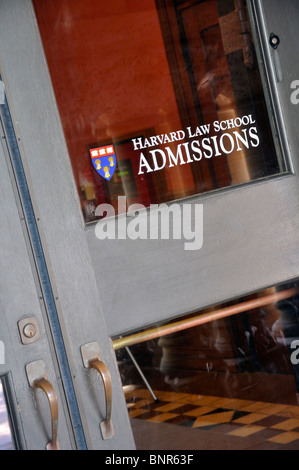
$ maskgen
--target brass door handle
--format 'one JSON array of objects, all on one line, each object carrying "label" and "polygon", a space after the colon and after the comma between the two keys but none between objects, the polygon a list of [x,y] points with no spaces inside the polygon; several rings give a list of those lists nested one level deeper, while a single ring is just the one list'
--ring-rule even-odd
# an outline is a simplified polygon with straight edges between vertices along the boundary
[{"label": "brass door handle", "polygon": [[112,405],[112,385],[111,376],[109,371],[106,365],[101,361],[100,356],[100,350],[99,346],[97,342],[92,342],[81,346],[81,352],[83,363],[85,368],[90,369],[94,369],[100,373],[103,383],[105,392],[106,412],[106,418],[100,423],[100,427],[103,439],[106,440],[112,438],[114,434],[113,424],[111,419]]},{"label": "brass door handle", "polygon": [[37,389],[41,389],[46,395],[50,406],[51,422],[52,439],[47,445],[45,450],[60,450],[59,444],[57,439],[58,429],[58,401],[56,393],[54,388],[50,382],[49,382],[47,377],[45,365],[43,361],[36,361],[31,363],[26,366],[26,371],[29,384],[32,388]]}]

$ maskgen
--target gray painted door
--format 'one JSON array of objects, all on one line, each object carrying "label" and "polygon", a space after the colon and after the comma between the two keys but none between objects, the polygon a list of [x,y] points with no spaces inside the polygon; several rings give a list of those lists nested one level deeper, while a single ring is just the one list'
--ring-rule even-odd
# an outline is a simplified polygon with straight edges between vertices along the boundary
[{"label": "gray painted door", "polygon": [[[44,360],[53,385],[60,383],[67,394],[67,403],[71,412],[71,431],[74,435],[75,444],[78,448],[99,449],[133,449],[134,444],[125,401],[111,341],[107,330],[89,250],[80,212],[71,169],[50,83],[32,7],[30,1],[4,2],[0,4],[1,29],[4,48],[1,63],[1,72],[17,144],[29,192],[42,252],[51,286],[52,298],[58,321],[56,326],[49,317],[49,331],[42,335],[42,340],[22,348],[18,335],[16,321],[27,315],[39,315],[39,299],[25,251],[15,250],[20,246],[24,246],[24,241],[17,243],[9,215],[10,210],[15,212],[14,224],[19,224],[15,231],[21,238],[21,229],[16,207],[11,198],[2,200],[5,210],[3,239],[10,251],[1,248],[1,257],[14,268],[16,283],[8,270],[3,279],[4,285],[1,289],[1,302],[7,299],[10,309],[7,315],[9,327],[1,338],[7,348],[7,358],[10,348],[17,348],[16,362],[18,374],[13,377],[25,398],[19,403],[23,408],[22,417],[25,423],[25,435],[30,447],[44,448],[45,435],[39,409],[34,408],[34,415],[29,404],[34,400],[22,363],[17,360],[21,357],[25,362]],[[106,390],[99,371],[87,369],[84,364],[80,347],[95,342],[100,347],[100,359],[108,369],[112,384],[112,418],[114,437],[105,440],[99,425],[107,416]],[[54,372],[48,348],[55,352],[59,349],[57,339],[52,334],[58,327],[63,337],[63,348],[67,357],[67,362],[76,396],[74,409],[72,394],[69,390],[67,375],[61,366],[63,358],[58,356],[59,368]],[[16,47],[17,55],[30,66],[20,74],[15,68],[20,62],[11,63],[11,58],[17,58],[11,47]],[[70,448],[62,414],[59,424],[62,436],[60,444],[61,448]],[[39,156],[46,148],[50,153],[50,174]],[[3,185],[12,186],[7,171],[1,174],[1,192],[5,192]],[[14,366],[7,362],[1,369],[6,373]],[[37,84],[43,96],[38,97],[34,89]],[[23,83],[12,83],[17,74]],[[35,123],[31,122],[32,113],[38,118]],[[50,134],[54,139],[51,144],[47,141]],[[44,109],[40,112],[37,108],[40,103]],[[107,397],[110,385],[106,380]],[[34,426],[33,417],[40,423]],[[16,30],[20,32],[19,39],[15,35]],[[34,261],[37,255],[33,250]]]},{"label": "gray painted door", "polygon": [[[299,108],[290,101],[291,83],[299,77],[298,65],[292,56],[298,45],[297,24],[292,20],[298,17],[298,1],[288,0],[288,8],[279,0],[248,1],[257,24],[256,35],[262,47],[259,58],[266,66],[265,77],[269,83],[271,100],[288,171],[284,174],[193,198],[190,204],[203,203],[204,215],[204,235],[202,248],[197,251],[184,251],[183,240],[98,240],[93,227],[84,227],[71,166],[32,5],[29,0],[3,0],[0,4],[0,46],[1,70],[41,239],[72,377],[83,428],[88,448],[130,448],[134,446],[111,341],[111,337],[185,314],[206,306],[244,295],[298,277],[299,271],[298,246],[298,217],[299,189],[297,173],[299,164],[297,123]],[[95,341],[99,345],[101,358],[110,371],[113,386],[112,417],[115,433],[113,439],[103,440],[99,428],[99,421],[105,414],[104,391],[97,374],[84,368],[80,347]],[[269,36],[273,32],[280,37],[279,48],[273,49],[269,44]],[[97,394],[91,393],[91,385],[97,390]]]},{"label": "gray painted door", "polygon": [[[7,134],[1,121],[0,174],[0,191],[1,195],[0,210],[1,223],[0,238],[0,263],[1,267],[0,284],[0,339],[1,348],[0,361],[1,409],[0,416],[1,426],[0,449],[11,449],[44,450],[52,437],[50,408],[45,390],[30,387],[30,378],[41,379],[44,375],[56,395],[52,406],[57,398],[58,412],[58,442],[62,449],[75,449],[75,440],[64,389],[59,378],[61,373],[56,354],[51,338],[52,334],[45,313],[44,291],[37,270],[28,229],[27,220],[22,203],[19,197],[19,191],[12,163]],[[27,367],[35,367],[37,375],[27,375]],[[43,369],[39,371],[41,364]]]},{"label": "gray painted door", "polygon": [[[295,22],[291,19],[298,17],[298,1],[287,0],[288,8],[284,10],[283,2],[272,0],[249,2],[253,7],[255,19],[258,24],[257,34],[263,48],[260,59],[265,66],[278,129],[284,148],[284,156],[291,171],[283,175],[229,188],[220,192],[206,193],[192,200],[192,204],[203,203],[203,247],[196,251],[185,251],[183,247],[184,240],[175,240],[168,244],[163,239],[147,244],[143,241],[137,243],[121,240],[114,244],[115,263],[102,253],[109,253],[109,240],[102,242],[101,249],[92,229],[85,231],[100,291],[105,292],[109,286],[116,286],[110,296],[102,296],[102,303],[109,331],[113,336],[166,319],[178,317],[184,313],[196,311],[200,308],[219,303],[226,299],[232,299],[268,286],[276,285],[298,276],[298,164],[298,134],[296,130],[299,107],[291,103],[291,83],[299,77],[298,63],[293,58],[294,47],[298,42]],[[279,47],[275,50],[269,44],[270,33],[276,33],[280,39]],[[120,266],[125,266],[126,275],[124,280]]]}]

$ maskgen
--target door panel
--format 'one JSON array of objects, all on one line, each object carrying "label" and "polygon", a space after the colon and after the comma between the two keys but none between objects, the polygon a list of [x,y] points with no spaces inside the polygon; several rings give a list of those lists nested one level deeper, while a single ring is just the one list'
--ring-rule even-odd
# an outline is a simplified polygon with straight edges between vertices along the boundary
[{"label": "door panel", "polygon": [[[107,283],[117,285],[117,293],[122,292],[121,300],[118,305],[119,296],[103,297],[107,310],[113,306],[107,318],[110,333],[115,334],[160,320],[177,316],[184,312],[192,312],[199,306],[209,306],[216,300],[233,298],[239,294],[266,287],[285,280],[295,278],[298,274],[298,259],[296,255],[297,233],[298,179],[295,174],[247,184],[241,187],[225,189],[222,193],[204,194],[190,204],[202,203],[204,211],[204,229],[203,246],[199,251],[184,252],[183,241],[172,241],[168,245],[162,241],[141,241],[137,244],[130,241],[114,243],[110,240],[103,242],[112,244],[117,261],[126,264],[126,281],[117,278],[116,269]],[[290,16],[280,13],[281,3],[271,1],[267,2],[249,2],[252,15],[257,22],[255,35],[260,38],[262,49],[260,59],[267,68],[265,73],[271,86],[270,94],[284,155],[292,169],[297,169],[298,161],[296,151],[298,138],[294,128],[298,115],[298,108],[290,103],[290,82],[296,78],[297,65],[291,58],[293,46],[298,39],[290,18],[297,13],[298,6],[294,1],[290,5]],[[113,269],[110,256],[99,269],[101,255],[91,229],[87,234],[100,289],[107,290],[106,277],[101,274]],[[282,39],[277,51],[270,48],[268,39],[273,30]],[[284,72],[283,80],[277,81],[277,62]],[[135,315],[134,303],[142,306]],[[288,192],[292,187],[292,202],[291,206]],[[278,219],[285,221],[278,227]]]},{"label": "door panel", "polygon": [[[41,390],[35,390],[29,386],[26,371],[27,365],[38,361],[43,361],[46,367],[48,380],[54,388],[58,402],[58,440],[63,449],[71,449],[75,447],[75,437],[73,433],[67,402],[62,383],[58,380],[59,372],[59,367],[56,361],[56,354],[52,344],[49,326],[44,316],[45,308],[43,293],[40,286],[28,235],[23,209],[17,194],[17,184],[14,178],[7,141],[7,136],[1,127],[2,144],[0,150],[1,179],[0,186],[1,201],[0,214],[2,222],[1,235],[1,280],[0,289],[1,307],[0,311],[1,321],[1,329],[0,333],[2,349],[0,365],[0,378],[5,391],[6,402],[10,420],[13,444],[15,449],[44,450],[51,439],[51,420],[48,400]],[[33,321],[40,334],[30,337],[30,332],[25,337],[22,333],[24,328],[31,330]]]},{"label": "door panel", "polygon": [[[296,173],[298,161],[295,151],[298,145],[295,129],[298,108],[289,102],[289,77],[296,79],[296,65],[292,59],[292,52],[298,40],[295,28],[289,23],[298,12],[298,4],[290,0],[290,16],[283,10],[282,2],[274,0],[248,2],[250,13],[257,23],[254,35],[256,40],[261,39],[261,50],[257,47],[259,59],[266,67],[263,73],[271,89],[265,88],[266,102],[273,107],[271,127],[276,128],[283,155],[281,174],[256,181],[192,197],[188,201],[179,199],[191,193],[178,191],[176,199],[180,208],[187,203],[193,209],[198,205],[204,205],[203,246],[197,250],[184,250],[184,239],[165,240],[97,239],[95,225],[84,226],[84,213],[72,167],[65,129],[72,135],[72,123],[61,119],[55,88],[64,84],[51,82],[32,2],[28,0],[10,0],[1,2],[0,29],[0,43],[1,69],[41,238],[73,380],[87,446],[91,449],[120,449],[135,448],[112,343],[110,337],[170,319],[298,277],[298,227],[297,216],[299,189]],[[97,372],[86,369],[82,360],[81,347],[90,343],[99,345],[101,359],[109,368],[113,386],[112,418],[115,435],[110,439],[103,441],[98,424],[106,414],[105,393]],[[279,48],[274,51],[268,43],[268,37],[273,30],[281,38]],[[59,18],[66,29],[71,25],[71,12],[65,9],[66,17]],[[73,84],[74,97],[81,86],[75,80]],[[79,120],[76,124],[79,130],[85,123]],[[86,142],[100,148],[101,142]],[[163,209],[164,219],[169,215],[167,207]],[[97,392],[91,394],[91,383]],[[164,186],[162,180],[155,183]]]},{"label": "door panel", "polygon": [[[87,447],[91,449],[134,448],[134,443],[112,345],[107,332],[104,318],[101,314],[101,306],[79,207],[77,194],[51,88],[40,88],[41,83],[50,84],[32,8],[31,2],[15,1],[1,3],[1,22],[3,19],[3,43],[5,51],[1,65],[6,92],[29,187],[42,245],[52,286],[55,305],[64,339]],[[84,368],[80,347],[95,340],[100,344],[102,360],[109,369],[113,384],[112,420],[116,437],[106,441],[102,439],[99,423],[105,418],[106,410],[104,388],[97,374]],[[28,51],[31,63],[30,67],[21,73],[23,85],[14,82],[17,64],[24,55],[24,50]],[[41,103],[45,106],[39,115],[37,127],[29,122],[27,113]],[[10,36],[10,31],[23,29],[18,38]],[[48,155],[46,164],[40,157],[40,149]],[[13,42],[16,47],[16,57],[10,48]],[[94,385],[97,398],[91,392],[91,383]],[[26,87],[31,83],[37,85],[30,90]],[[42,183],[45,178],[49,185]],[[27,88],[25,95],[21,92]],[[32,157],[27,161],[28,154]],[[39,92],[43,93],[37,99]],[[61,197],[57,198],[59,192]]]},{"label": "door panel", "polygon": [[[94,235],[94,230],[89,229],[87,234],[99,287],[108,292],[112,285],[117,286],[117,296],[109,295],[103,297],[103,303],[107,316],[107,323],[111,334],[116,335],[161,321],[178,316],[215,303],[267,287],[298,276],[298,257],[294,251],[297,241],[298,220],[296,214],[298,207],[298,196],[294,198],[290,208],[289,191],[297,192],[298,183],[296,177],[290,176],[247,188],[238,189],[238,198],[234,191],[228,191],[219,198],[215,196],[200,199],[204,206],[204,238],[203,247],[197,252],[184,251],[183,242],[175,241],[170,247],[165,240],[135,243],[131,240],[119,241],[101,241],[101,248],[108,254],[112,244],[119,263],[113,268],[110,257],[106,260],[101,256],[102,252],[97,248],[99,242]],[[118,264],[126,264],[126,277],[117,283]]]},{"label": "door panel", "polygon": [[[283,96],[288,90],[288,84],[283,80],[277,84],[275,67],[279,62],[283,71],[293,66],[285,51],[297,40],[286,19],[278,23],[280,3],[248,2],[257,54],[264,90],[263,99],[257,69],[242,63],[245,44],[227,45],[225,26],[234,2],[227,2],[227,12],[216,2],[157,2],[158,8],[156,14],[154,2],[148,2],[140,9],[128,5],[123,12],[111,4],[111,10],[90,4],[84,7],[89,12],[94,8],[95,21],[106,26],[100,35],[88,37],[84,28],[89,28],[92,20],[80,10],[74,24],[64,33],[68,15],[68,2],[60,3],[59,16],[51,15],[48,24],[55,26],[56,36],[47,25],[49,8],[35,0],[35,7],[77,185],[82,189],[82,165],[87,179],[90,170],[93,199],[86,194],[80,204],[110,202],[118,213],[112,198],[114,187],[111,180],[105,190],[99,189],[102,179],[89,167],[87,147],[93,139],[99,141],[92,146],[98,151],[108,133],[116,148],[122,147],[119,136],[133,128],[131,135],[135,148],[142,142],[152,142],[150,134],[139,138],[134,116],[140,116],[137,126],[159,129],[161,133],[171,129],[195,129],[197,125],[252,114],[257,117],[259,132],[264,132],[258,151],[247,156],[242,170],[233,168],[243,152],[201,160],[193,171],[201,171],[206,187],[197,183],[190,193],[186,165],[178,167],[186,192],[167,194],[165,187],[170,177],[174,185],[175,176],[166,173],[161,198],[148,200],[138,189],[138,155],[133,152],[132,170],[140,197],[125,191],[128,204],[138,202],[148,206],[150,202],[168,201],[200,192],[201,196],[179,201],[181,212],[187,203],[195,210],[196,204],[202,204],[204,212],[203,233],[203,247],[187,252],[183,240],[155,240],[105,239],[98,240],[95,225],[87,225],[85,231],[109,334],[114,335],[174,317],[214,303],[282,282],[297,275],[297,257],[292,254],[297,242],[297,178],[289,171],[295,164],[295,155],[285,143],[297,138],[290,126],[290,135],[286,136],[282,115],[294,118],[297,111],[290,101],[282,103]],[[127,43],[126,63],[131,63],[133,53],[138,54],[131,44],[140,23],[145,29],[150,21],[153,32],[144,54],[143,69],[158,67],[152,56],[161,54],[161,36],[163,32],[171,79],[178,106],[176,111],[170,91],[166,98],[152,93],[156,75],[147,88],[139,75],[139,63],[134,64],[132,76],[124,67],[122,81],[117,82],[122,65],[122,54],[118,54],[121,30],[125,23],[130,28],[132,17],[135,22]],[[71,70],[80,65],[77,78],[81,85],[78,91],[72,88],[68,94],[63,76],[72,84]],[[268,171],[259,167],[260,162],[274,159],[276,150],[280,169]],[[151,107],[153,100],[165,109],[167,125],[155,116]],[[164,56],[159,63],[168,85],[161,81],[160,89],[166,91],[171,85]],[[271,49],[268,39],[273,29],[282,39],[277,50]],[[256,182],[206,194],[207,190],[248,182],[254,178]],[[269,128],[262,129],[267,117],[260,111],[267,106],[270,113]],[[67,46],[56,55],[57,45],[64,36]],[[235,105],[228,109],[226,103],[234,95]],[[226,53],[214,48],[222,40]],[[287,174],[269,179],[261,179],[274,173]],[[156,33],[160,13],[162,33]],[[274,229],[278,213],[283,223]],[[289,207],[290,187],[293,195],[293,205]],[[274,144],[268,134],[271,126],[274,136]],[[166,207],[162,216],[166,221],[169,213]],[[66,54],[72,55],[69,63],[64,59]],[[129,96],[133,105],[125,107]],[[226,163],[231,170],[226,179]],[[86,209],[85,205],[82,211],[87,222]],[[128,92],[122,96],[122,85]],[[289,39],[282,40],[287,30]],[[271,23],[268,30],[264,19]],[[145,176],[157,175],[158,170]],[[141,99],[134,101],[134,93]],[[127,271],[125,278],[121,266]],[[147,227],[152,223],[148,216]],[[255,50],[250,42],[252,55]],[[87,37],[84,43],[79,37]],[[231,276],[225,276],[228,268]],[[206,81],[213,83],[207,88]]]}]

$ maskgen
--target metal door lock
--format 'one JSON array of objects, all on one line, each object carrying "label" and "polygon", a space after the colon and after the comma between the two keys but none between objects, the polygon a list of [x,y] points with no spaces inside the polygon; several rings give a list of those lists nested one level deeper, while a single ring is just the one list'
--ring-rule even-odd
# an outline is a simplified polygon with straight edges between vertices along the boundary
[{"label": "metal door lock", "polygon": [[23,344],[29,344],[34,342],[40,339],[40,332],[38,323],[36,318],[34,317],[28,317],[19,321],[18,324],[21,340]]},{"label": "metal door lock", "polygon": [[26,338],[33,338],[36,334],[37,330],[35,325],[32,323],[27,323],[23,329],[23,333]]}]

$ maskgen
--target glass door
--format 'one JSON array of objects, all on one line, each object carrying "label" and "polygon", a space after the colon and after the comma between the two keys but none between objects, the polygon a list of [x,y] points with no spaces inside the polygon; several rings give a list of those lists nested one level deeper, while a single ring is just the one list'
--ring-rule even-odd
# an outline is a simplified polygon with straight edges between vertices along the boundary
[{"label": "glass door", "polygon": [[[177,317],[184,313],[277,283],[296,274],[289,271],[289,251],[292,240],[284,243],[285,255],[271,245],[274,224],[278,245],[285,232],[278,234],[277,213],[283,218],[289,213],[289,187],[296,191],[297,181],[293,174],[295,162],[290,158],[282,115],[281,95],[285,82],[277,79],[277,73],[289,68],[281,51],[292,41],[281,41],[276,49],[268,42],[273,30],[283,35],[268,11],[267,2],[193,1],[149,2],[112,2],[109,6],[91,1],[71,12],[68,1],[60,2],[54,10],[52,2],[33,2],[75,180],[86,234],[109,333],[122,333],[154,322]],[[283,110],[288,117],[296,110],[289,100]],[[232,277],[226,282],[228,268]],[[265,17],[271,24],[266,30]],[[260,263],[270,268],[260,269]],[[275,261],[277,269],[270,269]]]},{"label": "glass door", "polygon": [[[12,1],[1,3],[1,52],[3,77],[45,254],[88,448],[133,448],[134,444],[123,387],[132,385],[128,376],[120,383],[117,361],[127,360],[119,341],[143,330],[183,320],[207,309],[218,310],[220,305],[253,296],[265,296],[268,288],[276,290],[298,277],[298,236],[297,205],[298,197],[296,120],[299,111],[290,98],[290,86],[297,77],[293,52],[298,40],[295,19],[298,14],[298,3],[290,0],[287,12],[278,0],[253,1],[209,0],[203,1],[163,0],[95,2],[91,0],[82,3],[65,0]],[[107,387],[98,384],[98,372],[89,370],[90,351],[107,366],[111,376],[113,435],[107,439],[99,429],[99,420],[107,415]],[[234,363],[240,356],[244,341],[254,324],[226,324],[223,329]],[[208,343],[218,329],[213,318],[207,325]],[[210,370],[214,361],[209,359],[198,366]],[[95,381],[100,393],[90,393],[90,384]],[[167,341],[162,339],[158,345],[165,351]],[[236,330],[242,340],[236,341]],[[261,403],[268,400],[260,394]],[[214,397],[210,390],[205,396]]]},{"label": "glass door", "polygon": [[236,450],[295,450],[299,448],[298,371],[298,291],[298,283],[291,284],[265,290],[249,296],[205,309],[166,324],[160,324],[124,337],[114,339],[114,346],[117,354],[123,386],[137,449],[142,450]]}]

